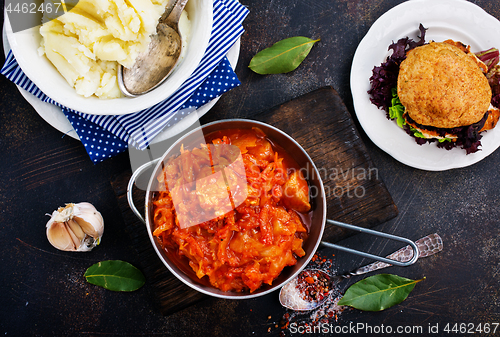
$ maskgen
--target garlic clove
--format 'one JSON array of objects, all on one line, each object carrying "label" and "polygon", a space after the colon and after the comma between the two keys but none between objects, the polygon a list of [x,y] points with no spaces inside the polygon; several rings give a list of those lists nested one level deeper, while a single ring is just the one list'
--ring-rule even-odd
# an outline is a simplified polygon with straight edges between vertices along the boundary
[{"label": "garlic clove", "polygon": [[74,234],[76,237],[78,242],[81,242],[85,237],[85,233],[80,226],[77,221],[74,220],[76,219],[71,219],[67,221],[66,224],[69,228],[70,232]]},{"label": "garlic clove", "polygon": [[65,222],[64,224],[69,235],[74,244],[74,247],[79,247],[81,241],[73,231],[71,227],[68,224],[68,222]]},{"label": "garlic clove", "polygon": [[51,244],[55,247],[61,250],[66,251],[72,251],[76,250],[76,245],[66,227],[65,223],[55,222],[49,227],[47,227],[47,236]]},{"label": "garlic clove", "polygon": [[73,219],[77,222],[85,233],[95,238],[102,236],[104,229],[104,224],[102,216],[94,207],[94,206],[88,203],[80,203],[74,213]]},{"label": "garlic clove", "polygon": [[57,249],[68,251],[89,251],[99,244],[104,231],[104,222],[101,214],[95,208],[92,204],[85,202],[75,204],[71,203],[53,212],[51,218],[47,223],[47,237],[50,243]]}]

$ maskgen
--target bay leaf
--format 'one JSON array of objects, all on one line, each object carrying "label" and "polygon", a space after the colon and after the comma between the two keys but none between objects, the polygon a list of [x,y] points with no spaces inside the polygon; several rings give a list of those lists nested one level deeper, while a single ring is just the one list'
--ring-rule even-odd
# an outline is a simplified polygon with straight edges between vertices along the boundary
[{"label": "bay leaf", "polygon": [[133,291],[139,289],[145,282],[145,278],[141,271],[131,264],[127,262],[119,260],[107,260],[95,264],[88,268],[84,275],[89,283],[114,291]]},{"label": "bay leaf", "polygon": [[354,284],[348,288],[345,294],[337,304],[350,306],[360,310],[369,311],[381,311],[404,301],[417,283],[425,279],[413,280],[390,274],[378,274],[364,279]]},{"label": "bay leaf", "polygon": [[319,41],[319,39],[315,40],[301,36],[296,36],[279,41],[270,47],[258,52],[251,60],[249,66],[250,69],[259,74],[273,74],[286,73],[295,70],[302,62],[309,53],[314,44]]}]

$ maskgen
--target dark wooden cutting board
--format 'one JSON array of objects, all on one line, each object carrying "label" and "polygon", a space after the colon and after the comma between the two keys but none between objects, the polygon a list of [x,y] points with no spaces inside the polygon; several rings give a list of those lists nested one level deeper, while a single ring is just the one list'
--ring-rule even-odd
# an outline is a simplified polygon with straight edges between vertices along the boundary
[{"label": "dark wooden cutting board", "polygon": [[[349,113],[337,92],[332,87],[324,87],[304,95],[257,115],[253,119],[265,122],[280,129],[288,134],[304,147],[316,165],[322,177],[327,196],[328,218],[369,228],[394,218],[397,214],[398,210],[374,166]],[[167,315],[187,307],[206,296],[193,290],[175,278],[160,261],[150,243],[146,228],[133,214],[127,202],[126,191],[131,172],[125,172],[112,181],[113,188],[116,194],[130,236],[143,264],[142,269],[147,279],[152,285],[157,306],[163,314]],[[343,228],[327,225],[322,240],[336,242],[352,234]],[[144,191],[134,190],[134,199],[137,205],[144,205]]]}]

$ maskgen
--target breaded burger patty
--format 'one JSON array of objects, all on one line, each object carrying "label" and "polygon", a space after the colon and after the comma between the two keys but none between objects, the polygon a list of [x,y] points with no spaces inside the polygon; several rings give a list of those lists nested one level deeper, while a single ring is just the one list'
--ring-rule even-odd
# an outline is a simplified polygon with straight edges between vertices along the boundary
[{"label": "breaded burger patty", "polygon": [[433,42],[416,48],[408,53],[407,57],[401,64],[397,84],[397,90],[399,98],[407,113],[416,123],[441,128],[451,128],[469,125],[480,121],[490,106],[492,93],[486,77],[473,59],[458,47],[444,42]]}]

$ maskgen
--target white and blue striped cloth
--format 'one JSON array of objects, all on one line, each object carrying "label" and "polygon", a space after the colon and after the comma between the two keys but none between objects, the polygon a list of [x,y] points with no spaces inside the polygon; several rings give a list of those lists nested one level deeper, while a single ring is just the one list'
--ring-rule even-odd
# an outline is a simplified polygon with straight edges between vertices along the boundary
[{"label": "white and blue striped cloth", "polygon": [[68,109],[48,97],[35,86],[24,74],[10,52],[7,58],[1,73],[22,88],[44,101],[61,107],[79,135],[93,161],[98,162],[115,154],[124,151],[129,143],[140,149],[146,149],[154,138],[167,126],[174,124],[174,119],[179,120],[185,116],[178,116],[186,111],[186,115],[192,110],[215,98],[240,83],[229,64],[225,56],[244,31],[242,23],[248,13],[248,9],[235,0],[214,0],[213,8],[214,14],[212,32],[208,47],[199,65],[193,73],[172,96],[150,108],[134,113],[119,116],[86,114]]}]

